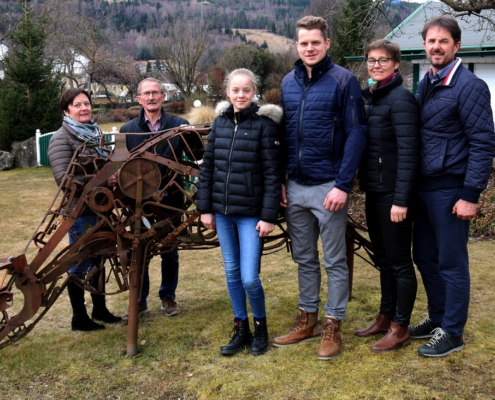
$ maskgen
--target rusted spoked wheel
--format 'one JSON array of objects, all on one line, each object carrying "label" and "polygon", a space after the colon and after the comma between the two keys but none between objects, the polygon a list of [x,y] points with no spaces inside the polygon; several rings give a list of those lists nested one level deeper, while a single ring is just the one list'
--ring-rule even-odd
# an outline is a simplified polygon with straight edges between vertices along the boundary
[{"label": "rusted spoked wheel", "polygon": [[161,173],[155,162],[142,158],[136,158],[127,162],[122,166],[119,177],[119,184],[120,188],[125,195],[133,199],[138,198],[138,181],[142,181],[142,192],[141,197],[144,199],[151,197],[159,188],[161,180]]}]

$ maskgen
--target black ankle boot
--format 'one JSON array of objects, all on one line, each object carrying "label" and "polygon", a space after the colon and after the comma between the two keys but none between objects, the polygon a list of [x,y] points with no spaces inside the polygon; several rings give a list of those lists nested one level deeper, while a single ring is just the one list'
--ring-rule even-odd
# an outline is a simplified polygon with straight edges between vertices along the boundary
[{"label": "black ankle boot", "polygon": [[254,331],[253,340],[250,346],[250,354],[256,356],[262,355],[267,351],[268,347],[268,334],[266,322],[266,318],[262,320],[254,320],[255,329]]},{"label": "black ankle boot", "polygon": [[247,319],[239,322],[235,322],[233,330],[233,335],[229,344],[221,347],[220,355],[232,355],[237,353],[241,351],[250,345],[253,339],[253,336],[250,330],[249,325],[249,320]]},{"label": "black ankle boot", "polygon": [[[114,315],[110,313],[106,306],[106,296],[99,294],[91,293],[91,296],[93,304],[92,318],[95,320],[100,321],[107,323],[116,323],[122,321],[122,318]],[[105,273],[99,272],[91,281],[92,286],[100,292],[105,292]]]},{"label": "black ankle boot", "polygon": [[72,281],[68,283],[67,287],[70,300],[73,311],[72,324],[72,330],[77,331],[91,331],[105,329],[105,327],[95,322],[89,318],[84,302],[84,290],[79,286]]},{"label": "black ankle boot", "polygon": [[107,309],[106,305],[105,296],[103,295],[95,294],[91,294],[93,305],[92,317],[94,320],[101,321],[107,323],[116,323],[122,321],[122,318],[114,315]]}]

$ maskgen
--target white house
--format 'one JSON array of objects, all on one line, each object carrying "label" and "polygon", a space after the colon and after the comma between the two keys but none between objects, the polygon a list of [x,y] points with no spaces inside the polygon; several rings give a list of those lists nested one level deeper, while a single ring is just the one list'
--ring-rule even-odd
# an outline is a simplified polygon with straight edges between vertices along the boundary
[{"label": "white house", "polygon": [[[471,15],[465,15],[456,18],[462,31],[461,46],[457,56],[461,58],[465,66],[488,84],[491,94],[491,106],[495,111],[495,30],[488,20]],[[422,43],[421,30],[427,20],[441,15],[450,14],[455,17],[454,11],[443,2],[428,0],[389,34],[385,38],[400,45],[402,59],[410,60],[413,64],[413,92],[416,92],[417,84],[422,78],[430,65],[425,53]],[[483,10],[482,15],[495,22],[495,10]]]},{"label": "white house", "polygon": [[1,43],[0,44],[0,79],[3,79],[4,77],[4,63],[3,61],[8,52],[8,47],[5,45]]}]

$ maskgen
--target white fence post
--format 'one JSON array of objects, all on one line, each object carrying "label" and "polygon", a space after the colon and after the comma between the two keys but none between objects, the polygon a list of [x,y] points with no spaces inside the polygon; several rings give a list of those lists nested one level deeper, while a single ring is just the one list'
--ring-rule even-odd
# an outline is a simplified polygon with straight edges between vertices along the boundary
[{"label": "white fence post", "polygon": [[36,140],[36,149],[37,165],[40,166],[41,166],[41,159],[39,142],[41,134],[40,129],[36,129],[36,134],[35,132]]}]

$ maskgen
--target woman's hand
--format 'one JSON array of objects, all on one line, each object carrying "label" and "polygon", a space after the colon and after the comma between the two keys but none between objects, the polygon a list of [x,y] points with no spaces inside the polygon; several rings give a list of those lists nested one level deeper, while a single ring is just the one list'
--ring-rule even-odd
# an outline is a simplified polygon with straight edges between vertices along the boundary
[{"label": "woman's hand", "polygon": [[287,201],[286,186],[287,185],[283,184],[281,186],[281,197],[280,206],[286,208],[287,208]]},{"label": "woman's hand", "polygon": [[407,212],[408,208],[399,206],[393,205],[391,209],[391,221],[394,222],[400,222],[406,219],[407,215]]},{"label": "woman's hand", "polygon": [[263,221],[259,221],[257,224],[255,229],[258,231],[259,231],[259,237],[264,237],[266,236],[274,230],[274,224],[265,222]]},{"label": "woman's hand", "polygon": [[106,181],[108,187],[113,187],[117,186],[119,176],[120,172],[120,169],[112,175],[112,176],[107,179],[107,183]]},{"label": "woman's hand", "polygon": [[215,219],[213,214],[202,214],[201,217],[201,221],[206,228],[210,230],[214,230],[216,228]]}]

